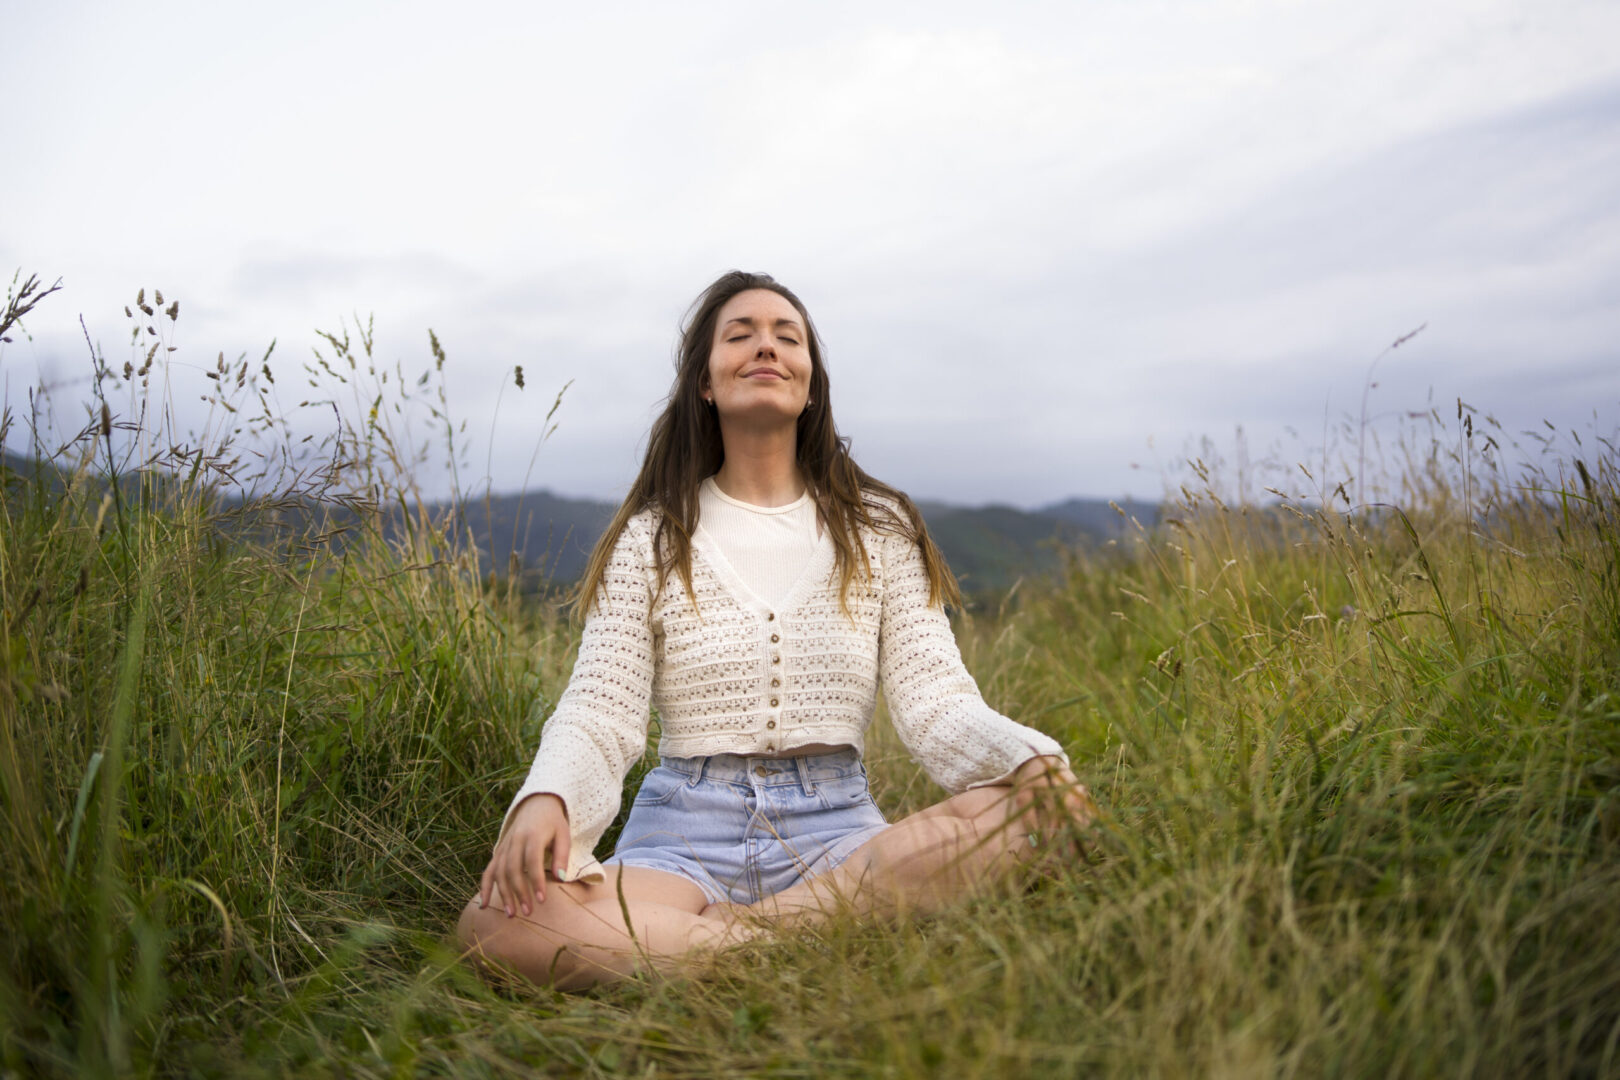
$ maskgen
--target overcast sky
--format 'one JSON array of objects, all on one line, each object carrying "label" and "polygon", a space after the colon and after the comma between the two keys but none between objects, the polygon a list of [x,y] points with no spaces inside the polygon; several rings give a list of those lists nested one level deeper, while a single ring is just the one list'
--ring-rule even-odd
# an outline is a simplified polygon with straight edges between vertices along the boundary
[{"label": "overcast sky", "polygon": [[[294,376],[318,338],[354,313],[375,313],[379,358],[413,376],[429,367],[428,327],[445,343],[450,405],[468,425],[472,474],[504,492],[524,483],[546,408],[572,379],[530,483],[566,494],[619,497],[635,472],[646,428],[668,388],[677,323],[690,301],[716,274],[733,267],[770,271],[806,300],[827,344],[835,414],[867,470],[922,497],[1033,506],[1073,495],[1157,497],[1174,462],[1202,435],[1228,448],[1241,425],[1254,449],[1302,455],[1323,444],[1325,427],[1359,413],[1369,365],[1392,340],[1425,323],[1423,333],[1379,362],[1370,406],[1380,420],[1433,401],[1453,417],[1459,395],[1514,430],[1542,422],[1612,436],[1620,416],[1620,3],[1561,0],[1182,0],[1057,3],[777,4],[58,3],[9,6],[0,21],[0,99],[8,102],[0,180],[0,267],[64,282],[0,356],[0,390],[15,413],[43,380],[66,428],[77,424],[89,366],[78,316],[116,365],[128,354],[124,307],[142,285],[183,303],[171,353],[182,424],[202,424],[203,369],[279,341],[272,366]],[[318,433],[331,414],[308,409],[298,423]]]}]

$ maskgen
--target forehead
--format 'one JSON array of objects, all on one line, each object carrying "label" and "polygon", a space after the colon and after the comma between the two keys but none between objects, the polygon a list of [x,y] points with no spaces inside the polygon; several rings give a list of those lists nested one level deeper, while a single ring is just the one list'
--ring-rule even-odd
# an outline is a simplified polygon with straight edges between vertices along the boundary
[{"label": "forehead", "polygon": [[724,327],[728,321],[747,318],[757,323],[775,323],[781,320],[787,320],[802,325],[802,319],[792,303],[776,292],[766,289],[751,289],[738,294],[725,303],[719,312],[717,326]]}]

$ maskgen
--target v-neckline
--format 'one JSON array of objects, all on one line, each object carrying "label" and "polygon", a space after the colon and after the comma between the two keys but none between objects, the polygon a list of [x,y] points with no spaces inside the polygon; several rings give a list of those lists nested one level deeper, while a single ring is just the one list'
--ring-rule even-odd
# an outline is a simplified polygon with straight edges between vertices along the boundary
[{"label": "v-neckline", "polygon": [[740,576],[715,539],[699,520],[693,535],[693,544],[709,562],[734,600],[741,606],[761,618],[772,612],[785,612],[793,610],[805,599],[805,595],[828,575],[833,567],[835,548],[825,528],[821,527],[818,519],[816,538],[810,559],[779,604],[772,605],[756,594]]}]

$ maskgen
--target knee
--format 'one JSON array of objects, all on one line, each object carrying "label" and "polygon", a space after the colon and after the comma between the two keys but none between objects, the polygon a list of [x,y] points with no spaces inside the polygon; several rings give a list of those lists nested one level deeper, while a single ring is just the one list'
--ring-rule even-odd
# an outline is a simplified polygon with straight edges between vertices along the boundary
[{"label": "knee", "polygon": [[991,793],[970,806],[964,817],[980,840],[991,843],[1021,839],[1028,832],[1027,817],[1029,809],[1027,799],[1008,787],[995,787],[981,790]]},{"label": "knee", "polygon": [[943,817],[962,823],[974,840],[993,841],[1004,832],[1018,831],[1019,820],[1025,811],[1025,803],[1013,788],[1001,784],[969,790],[953,797],[945,805],[949,812]]},{"label": "knee", "polygon": [[456,935],[468,960],[483,974],[490,974],[492,962],[500,961],[501,926],[498,920],[505,921],[504,913],[492,907],[487,909],[480,906],[479,898],[475,897],[463,907],[456,929]]},{"label": "knee", "polygon": [[514,973],[538,985],[558,985],[573,971],[568,951],[547,926],[545,905],[538,905],[531,916],[509,917],[496,906],[482,907],[475,896],[463,909],[457,927],[457,937],[464,951],[464,957],[481,974],[487,977],[509,977]]},{"label": "knee", "polygon": [[1031,850],[1028,846],[1028,829],[1019,815],[1016,804],[1005,789],[988,789],[993,793],[974,800],[963,806],[961,816],[942,817],[929,823],[923,847],[933,852],[955,871],[975,877],[986,872],[1009,856],[1019,861]]},{"label": "knee", "polygon": [[994,785],[969,790],[954,798],[952,802],[956,817],[975,822],[990,819],[999,820],[1006,817],[1014,806],[1014,792],[1009,786]]},{"label": "knee", "polygon": [[970,819],[959,817],[943,815],[912,822],[903,842],[889,845],[873,854],[873,869],[891,874],[905,880],[915,877],[929,877],[958,860],[973,847],[978,833]]},{"label": "knee", "polygon": [[464,948],[476,951],[480,941],[479,925],[483,913],[479,898],[475,896],[463,908],[457,925],[456,936]]}]

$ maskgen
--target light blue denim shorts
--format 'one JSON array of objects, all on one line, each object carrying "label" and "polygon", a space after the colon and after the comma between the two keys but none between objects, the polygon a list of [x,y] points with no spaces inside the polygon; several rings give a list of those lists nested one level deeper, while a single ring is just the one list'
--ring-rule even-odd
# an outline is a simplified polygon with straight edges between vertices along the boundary
[{"label": "light blue denim shorts", "polygon": [[870,794],[865,769],[856,750],[849,748],[827,754],[771,758],[727,754],[694,758],[665,758],[644,777],[613,855],[605,863],[655,869],[677,874],[697,884],[713,902],[751,903],[834,868],[887,825]]}]

